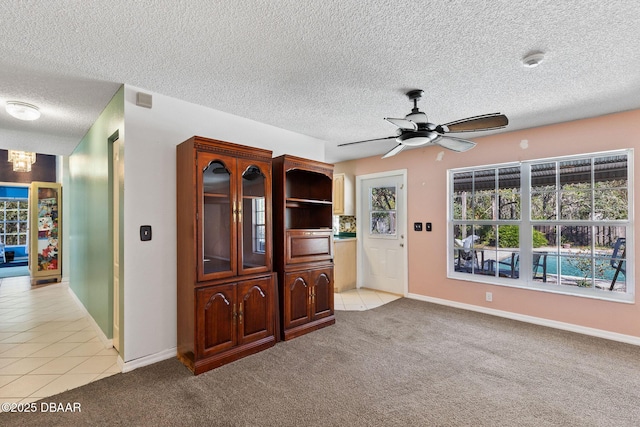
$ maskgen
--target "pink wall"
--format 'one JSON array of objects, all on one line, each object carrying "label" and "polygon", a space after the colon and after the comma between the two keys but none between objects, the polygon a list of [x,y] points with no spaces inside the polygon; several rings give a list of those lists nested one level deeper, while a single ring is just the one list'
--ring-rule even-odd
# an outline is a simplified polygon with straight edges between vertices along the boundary
[{"label": "pink wall", "polygon": [[[468,153],[455,153],[436,146],[407,150],[394,157],[383,160],[378,156],[335,164],[335,172],[357,175],[407,168],[408,172],[408,224],[415,222],[433,222],[432,233],[408,231],[409,265],[409,293],[510,312],[633,336],[640,337],[640,309],[637,304],[606,301],[582,297],[568,296],[546,292],[475,283],[447,278],[446,258],[447,238],[446,206],[447,202],[447,169],[500,163],[629,148],[640,148],[640,109],[594,118],[473,139],[479,144]],[[639,167],[638,152],[634,152],[635,173],[633,182],[638,182]],[[635,187],[635,212],[639,212],[640,188]],[[493,302],[485,302],[486,291],[493,292]],[[528,149],[521,148],[521,140],[528,140]],[[635,228],[634,235],[637,243],[639,230]],[[437,161],[439,152],[444,152],[442,159]]]}]

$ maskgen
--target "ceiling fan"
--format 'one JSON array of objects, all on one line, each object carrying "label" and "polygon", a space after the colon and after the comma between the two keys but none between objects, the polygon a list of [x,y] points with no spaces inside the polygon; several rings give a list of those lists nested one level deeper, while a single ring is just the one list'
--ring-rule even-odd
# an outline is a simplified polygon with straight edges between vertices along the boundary
[{"label": "ceiling fan", "polygon": [[505,115],[498,113],[487,114],[454,121],[446,124],[438,125],[428,122],[426,114],[418,109],[417,104],[424,92],[416,88],[406,93],[407,97],[415,104],[411,112],[404,118],[384,118],[389,122],[397,126],[397,136],[338,144],[338,146],[345,146],[373,141],[380,141],[394,139],[399,143],[381,158],[394,156],[400,152],[407,146],[419,146],[429,144],[436,144],[453,151],[464,152],[474,147],[476,143],[472,141],[448,135],[450,133],[481,131],[499,129],[507,126],[508,120]]}]

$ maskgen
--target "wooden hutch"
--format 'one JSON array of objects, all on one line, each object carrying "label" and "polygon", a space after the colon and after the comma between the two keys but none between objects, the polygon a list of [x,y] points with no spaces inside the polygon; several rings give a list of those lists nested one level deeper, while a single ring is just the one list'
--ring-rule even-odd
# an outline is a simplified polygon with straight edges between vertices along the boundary
[{"label": "wooden hutch", "polygon": [[178,357],[189,369],[198,374],[273,346],[276,341],[276,278],[272,268],[272,151],[194,136],[177,147],[177,335]]},{"label": "wooden hutch", "polygon": [[287,155],[273,159],[274,235],[274,255],[275,269],[278,273],[280,322],[282,339],[287,340],[335,323],[334,308],[333,253],[332,234],[332,217],[333,165]]}]

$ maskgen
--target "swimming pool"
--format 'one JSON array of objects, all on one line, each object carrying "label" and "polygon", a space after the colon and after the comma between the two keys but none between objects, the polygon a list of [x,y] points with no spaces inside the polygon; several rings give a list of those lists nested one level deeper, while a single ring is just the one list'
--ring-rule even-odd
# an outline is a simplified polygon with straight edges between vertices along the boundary
[{"label": "swimming pool", "polygon": [[[560,259],[561,275],[567,277],[588,278],[592,277],[591,268],[588,264],[589,260],[585,258],[571,257],[555,255],[546,255],[546,275],[558,275],[558,259]],[[602,259],[596,259],[595,278],[602,280],[613,280],[616,269],[610,265],[610,258],[604,258]],[[510,256],[500,259],[500,263],[504,266],[508,266],[511,261]],[[623,282],[626,276],[622,270],[618,276],[617,281]],[[542,266],[538,266],[535,272],[538,277],[542,275]],[[581,270],[581,266],[587,269],[587,272]]]},{"label": "swimming pool", "polygon": [[[561,276],[588,277],[592,276],[590,269],[586,275],[576,264],[577,258],[570,258],[547,255],[547,274],[558,274],[558,258],[561,258]],[[616,270],[610,264],[610,259],[596,259],[596,278],[609,280],[613,279]],[[617,279],[624,282],[625,278],[624,273],[621,271]],[[541,268],[539,268],[538,273],[541,273]]]}]

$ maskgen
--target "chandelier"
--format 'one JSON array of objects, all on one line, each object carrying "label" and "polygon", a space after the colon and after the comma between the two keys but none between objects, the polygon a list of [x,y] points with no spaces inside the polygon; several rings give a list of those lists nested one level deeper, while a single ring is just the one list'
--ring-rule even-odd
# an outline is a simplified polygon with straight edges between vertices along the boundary
[{"label": "chandelier", "polygon": [[32,168],[32,164],[36,161],[36,152],[28,152],[12,150],[8,150],[8,161],[13,163],[13,172],[30,172]]}]

